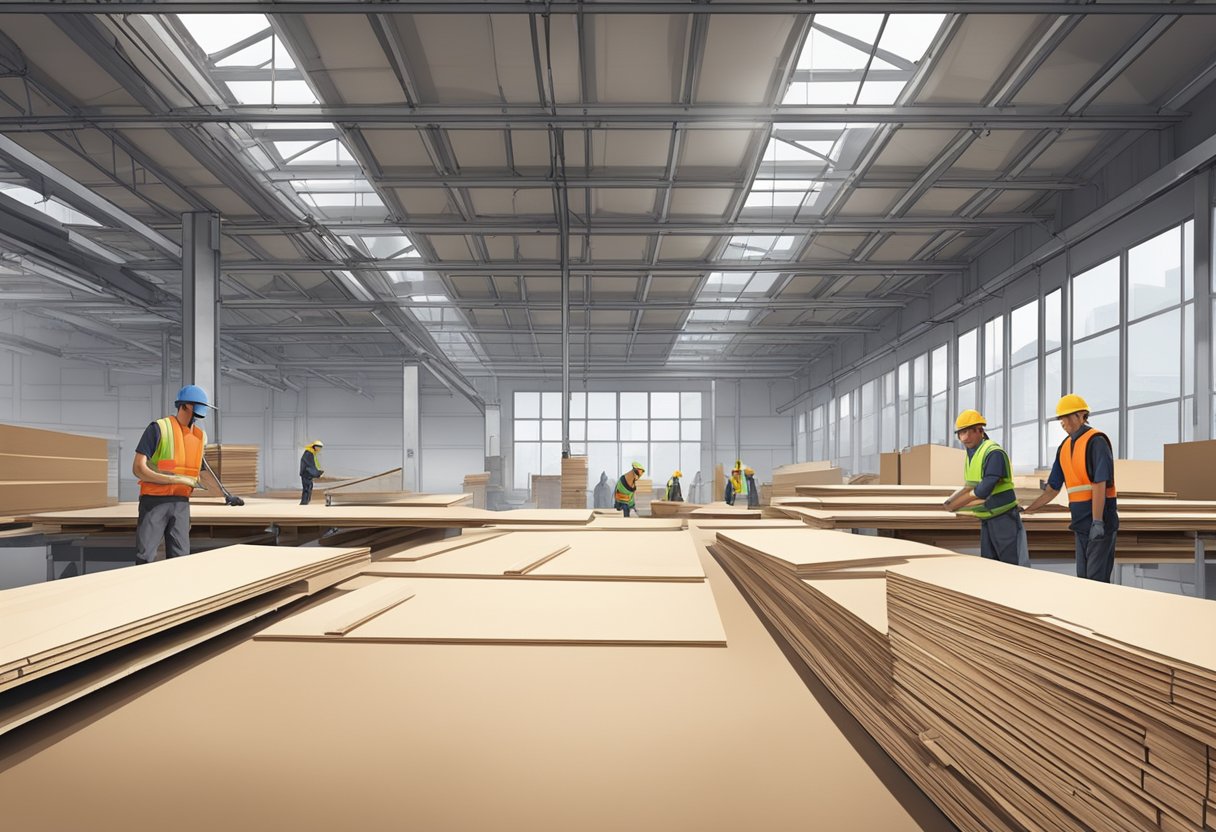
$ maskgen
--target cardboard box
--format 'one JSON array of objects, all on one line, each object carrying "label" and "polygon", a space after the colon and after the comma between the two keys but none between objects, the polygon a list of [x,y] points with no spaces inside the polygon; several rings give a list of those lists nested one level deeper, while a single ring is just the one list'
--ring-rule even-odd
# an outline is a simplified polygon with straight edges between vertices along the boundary
[{"label": "cardboard box", "polygon": [[963,449],[939,445],[927,444],[910,448],[902,452],[900,462],[900,484],[917,485],[959,486],[963,482],[966,453]]},{"label": "cardboard box", "polygon": [[880,454],[879,484],[890,485],[896,485],[900,484],[900,480],[901,458],[898,452]]},{"label": "cardboard box", "polygon": [[[1208,500],[1216,499],[1216,456],[1216,439],[1164,445],[1164,490],[1176,493],[1178,499]],[[1118,468],[1116,468],[1116,486],[1121,487]]]},{"label": "cardboard box", "polygon": [[1115,464],[1115,480],[1116,486],[1119,490],[1129,492],[1142,492],[1158,493],[1164,491],[1165,469],[1164,462],[1158,461],[1116,459]]}]

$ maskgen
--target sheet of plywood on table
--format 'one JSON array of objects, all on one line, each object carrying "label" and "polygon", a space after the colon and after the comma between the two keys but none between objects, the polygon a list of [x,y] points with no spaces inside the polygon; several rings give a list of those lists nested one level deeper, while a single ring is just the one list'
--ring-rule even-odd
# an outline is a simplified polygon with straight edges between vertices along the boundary
[{"label": "sheet of plywood on table", "polygon": [[522,561],[541,558],[560,545],[569,548],[558,556],[524,575],[524,579],[551,579],[701,581],[705,576],[690,537],[684,533],[655,532],[624,535],[612,532],[584,533],[564,538],[545,532],[511,532],[496,538],[409,563],[382,562],[366,570],[366,574],[457,577],[462,576],[503,577],[509,568]]},{"label": "sheet of plywood on table", "polygon": [[[730,645],[723,649],[393,645],[234,641],[207,657],[188,654],[170,670],[151,669],[118,690],[98,692],[65,717],[33,725],[18,746],[0,746],[0,794],[7,823],[22,829],[173,829],[177,832],[210,832],[228,823],[238,801],[244,823],[273,829],[394,828],[407,804],[412,823],[431,832],[464,832],[471,829],[602,832],[641,828],[709,832],[801,828],[811,815],[824,829],[947,832],[955,829],[814,678],[800,678],[751,607],[712,559],[699,550],[714,589]],[[153,758],[178,773],[137,801],[116,804],[112,795],[129,784],[131,771]],[[63,781],[73,782],[73,800],[30,800]],[[242,766],[216,766],[212,755],[228,754],[239,747]],[[290,777],[249,777],[248,771],[272,772],[298,759]],[[301,794],[332,795],[334,783],[343,783],[340,799],[299,800]],[[182,713],[208,713],[205,733]],[[538,813],[536,783],[545,783],[544,811]],[[341,721],[317,723],[317,714],[342,713]],[[454,758],[460,766],[435,765]]]},{"label": "sheet of plywood on table", "polygon": [[806,525],[799,520],[789,519],[775,519],[765,518],[758,521],[747,519],[695,518],[689,517],[686,523],[689,530],[751,529],[758,528],[785,528],[789,529],[806,528]]},{"label": "sheet of plywood on table", "polygon": [[340,637],[324,635],[320,624],[326,614],[324,603],[260,632],[258,639],[337,639],[343,641],[450,643],[568,644],[630,645],[635,644],[724,646],[726,640],[710,588],[703,583],[619,582],[420,578],[409,582],[415,593],[409,601],[389,609]]},{"label": "sheet of plywood on table", "polygon": [[651,516],[656,518],[669,517],[686,516],[690,514],[696,509],[700,508],[701,504],[694,504],[681,501],[657,500],[652,500],[650,504]]},{"label": "sheet of plywood on table", "polygon": [[10,674],[0,690],[16,686],[36,676],[74,664],[146,636],[267,592],[302,583],[321,574],[345,576],[347,568],[368,561],[367,549],[320,548],[295,549],[241,545],[150,564],[133,569],[113,570],[56,582],[13,589],[0,593],[0,616],[6,623],[0,635],[0,673]]},{"label": "sheet of plywood on table", "polygon": [[749,509],[745,507],[731,506],[723,502],[706,505],[694,509],[689,516],[694,518],[715,519],[748,519],[761,520],[762,512],[758,509]]},{"label": "sheet of plywood on table", "polygon": [[587,525],[575,526],[559,526],[552,524],[520,524],[501,528],[523,531],[571,532],[575,531],[584,532],[606,531],[627,532],[681,531],[684,527],[684,521],[679,518],[661,518],[639,517],[635,514],[626,519],[617,512],[610,516],[596,515]]},{"label": "sheet of plywood on table", "polygon": [[375,505],[417,507],[444,507],[471,504],[473,495],[467,493],[453,494],[427,494],[397,491],[366,492],[356,491],[354,492],[331,492],[326,494],[326,499],[330,505]]},{"label": "sheet of plywood on table", "polygon": [[818,571],[865,565],[871,568],[884,568],[886,564],[900,563],[915,558],[949,557],[955,554],[946,550],[901,539],[849,534],[804,528],[800,529],[747,529],[718,531],[716,539],[802,575],[811,575]]}]

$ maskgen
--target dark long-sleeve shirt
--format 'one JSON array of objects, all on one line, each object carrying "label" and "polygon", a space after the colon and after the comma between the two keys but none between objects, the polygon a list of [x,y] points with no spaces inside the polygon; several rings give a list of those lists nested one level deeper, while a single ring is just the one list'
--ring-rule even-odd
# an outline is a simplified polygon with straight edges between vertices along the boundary
[{"label": "dark long-sleeve shirt", "polygon": [[315,479],[321,476],[322,472],[317,466],[314,452],[310,450],[305,450],[301,457],[300,464],[300,474],[301,478],[310,479]]}]

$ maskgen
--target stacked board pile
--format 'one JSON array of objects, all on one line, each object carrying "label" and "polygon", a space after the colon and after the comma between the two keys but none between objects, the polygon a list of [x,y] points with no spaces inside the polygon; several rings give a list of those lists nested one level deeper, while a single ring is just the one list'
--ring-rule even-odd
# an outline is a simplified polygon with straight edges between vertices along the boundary
[{"label": "stacked board pile", "polygon": [[487,509],[487,494],[486,490],[491,476],[488,471],[464,475],[462,488],[463,492],[471,496],[470,505],[475,508],[482,509]]},{"label": "stacked board pile", "polygon": [[108,444],[106,439],[0,424],[0,514],[47,510],[84,508],[107,505],[108,500]]},{"label": "stacked board pile", "polygon": [[910,719],[899,709],[894,692],[893,656],[887,634],[885,569],[922,560],[958,560],[954,553],[906,541],[803,529],[751,529],[718,531],[714,554],[772,625],[836,697],[951,820],[964,830],[1010,830],[1018,828],[996,801],[986,798],[955,772],[938,764]]},{"label": "stacked board pile", "polygon": [[561,488],[560,508],[587,509],[588,499],[588,479],[587,458],[583,456],[570,456],[562,459]]},{"label": "stacked board pile", "polygon": [[537,509],[556,509],[561,507],[562,476],[533,474],[531,478],[531,498]]},{"label": "stacked board pile", "polygon": [[205,447],[204,456],[207,463],[229,492],[238,495],[252,495],[258,493],[258,463],[259,447],[255,445],[211,444]]},{"label": "stacked board pile", "polygon": [[1208,635],[1216,625],[1216,606],[1209,601],[1081,580],[968,558],[955,561],[918,562],[891,568],[888,584],[890,629],[897,701],[939,748],[939,761],[997,801],[1025,828],[1060,830],[1194,830],[1216,828],[1216,652]]},{"label": "stacked board pile", "polygon": [[635,502],[638,514],[645,516],[650,516],[650,505],[654,498],[654,489],[653,480],[646,478],[638,478],[635,496]]},{"label": "stacked board pile", "polygon": [[795,496],[799,485],[840,485],[844,483],[843,471],[826,461],[818,461],[780,466],[773,471],[771,494],[770,499],[775,500],[779,498]]}]

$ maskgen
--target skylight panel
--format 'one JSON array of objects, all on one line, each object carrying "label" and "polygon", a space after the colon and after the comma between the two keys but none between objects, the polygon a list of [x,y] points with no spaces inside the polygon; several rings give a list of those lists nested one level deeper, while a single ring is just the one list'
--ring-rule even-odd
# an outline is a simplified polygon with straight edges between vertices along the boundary
[{"label": "skylight panel", "polygon": [[722,258],[726,260],[777,258],[788,256],[798,239],[797,235],[736,235],[731,237]]},{"label": "skylight panel", "polygon": [[771,209],[788,208],[798,208],[809,194],[818,191],[821,186],[817,183],[807,180],[763,179],[756,179],[745,201],[744,208],[767,208]]},{"label": "skylight panel", "polygon": [[379,259],[415,258],[420,257],[411,240],[404,235],[368,236],[361,236],[362,242],[366,245],[370,254]]},{"label": "skylight panel", "polygon": [[34,209],[62,224],[69,225],[81,225],[95,227],[101,227],[100,223],[69,205],[25,187],[17,185],[0,185],[0,193]]},{"label": "skylight panel", "polygon": [[919,14],[894,14],[888,22],[879,45],[881,49],[894,53],[910,61],[919,62],[924,56],[941,27],[945,15]]},{"label": "skylight panel", "polygon": [[232,94],[240,104],[251,105],[264,105],[269,104],[284,105],[317,104],[318,100],[306,82],[301,80],[257,80],[255,81],[228,81],[227,85]]},{"label": "skylight panel", "polygon": [[270,23],[264,14],[178,14],[178,19],[185,27],[198,45],[209,55],[219,52],[259,33],[270,29]]},{"label": "skylight panel", "polygon": [[355,160],[344,143],[339,138],[326,141],[274,141],[273,145],[283,159],[285,165],[328,165],[357,164]]}]

